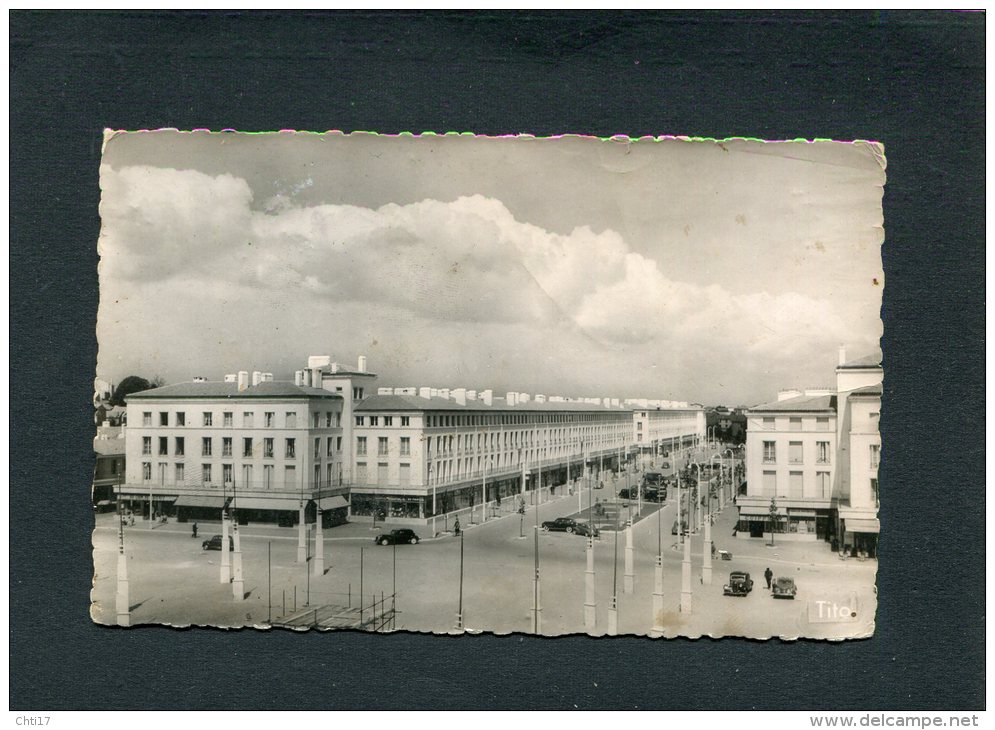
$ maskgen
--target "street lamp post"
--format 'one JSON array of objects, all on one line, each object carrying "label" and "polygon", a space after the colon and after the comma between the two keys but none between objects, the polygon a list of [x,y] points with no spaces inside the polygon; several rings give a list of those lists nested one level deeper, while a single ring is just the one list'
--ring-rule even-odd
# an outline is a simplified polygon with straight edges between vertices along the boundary
[{"label": "street lamp post", "polygon": [[323,512],[320,505],[321,497],[320,486],[317,502],[315,538],[314,573],[316,577],[324,575],[324,562],[323,523]]},{"label": "street lamp post", "polygon": [[[299,529],[297,555],[297,563],[306,563],[306,536],[305,532],[306,524],[306,513],[304,497],[303,482],[302,478],[299,506]],[[374,509],[376,512],[376,505]],[[374,522],[376,518],[374,515]]]},{"label": "street lamp post", "polygon": [[662,508],[657,510],[658,516],[658,552],[656,557],[655,576],[655,581],[653,597],[653,622],[650,636],[654,638],[662,637],[664,628],[663,623],[663,564],[662,541]]},{"label": "street lamp post", "polygon": [[[238,529],[237,506],[237,493],[234,480],[233,483],[232,524],[234,549],[233,556],[233,572],[232,585],[233,597],[235,601],[244,601],[244,588],[242,558],[242,554],[240,544],[240,537]],[[224,553],[228,552],[228,546],[226,541],[221,548]]]},{"label": "street lamp post", "polygon": [[121,508],[122,504],[119,485],[117,507],[119,522],[119,536],[117,571],[116,602],[116,619],[117,625],[125,627],[130,626],[130,601],[129,582],[127,568],[127,558],[124,543],[124,516]]},{"label": "street lamp post", "polygon": [[623,585],[623,592],[631,595],[634,591],[634,557],[633,534],[633,522],[631,512],[631,499],[629,499],[627,509],[626,533],[625,560],[625,571]]},{"label": "street lamp post", "polygon": [[229,542],[229,529],[227,503],[226,486],[223,482],[223,501],[221,514],[222,528],[222,535],[221,564],[219,581],[222,585],[231,582],[232,577],[231,574],[230,557],[228,548]]},{"label": "street lamp post", "polygon": [[[689,528],[684,544],[684,549],[682,565],[682,585],[680,605],[680,609],[682,613],[690,613],[692,609],[691,572],[691,548],[690,523]],[[697,482],[700,484],[701,466],[696,462],[691,465],[697,469]]]},{"label": "street lamp post", "polygon": [[[586,455],[584,455],[584,472],[586,476],[589,490],[589,532],[587,546],[587,567],[585,575],[585,627],[588,632],[593,632],[596,628],[595,568],[594,555],[594,540],[595,526],[593,516],[593,484],[590,474],[588,473]],[[582,440],[582,454],[584,454]]]},{"label": "street lamp post", "polygon": [[532,611],[533,617],[533,632],[537,635],[541,634],[542,629],[541,612],[541,596],[540,573],[539,548],[539,505],[537,499],[535,510],[534,543],[534,602]]},{"label": "street lamp post", "polygon": [[617,511],[615,515],[614,534],[613,580],[613,585],[612,598],[608,613],[608,635],[615,636],[618,632],[617,597],[618,599],[617,584],[618,543],[619,513]]},{"label": "street lamp post", "polygon": [[456,624],[456,629],[460,632],[464,631],[463,610],[463,589],[464,567],[464,531],[460,532],[460,561],[459,584],[459,591],[458,608]]}]

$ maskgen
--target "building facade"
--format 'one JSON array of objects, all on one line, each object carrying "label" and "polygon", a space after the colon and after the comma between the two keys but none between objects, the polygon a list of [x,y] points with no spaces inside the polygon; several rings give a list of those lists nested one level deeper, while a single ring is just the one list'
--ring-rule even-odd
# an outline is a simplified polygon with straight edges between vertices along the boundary
[{"label": "building facade", "polygon": [[216,519],[223,507],[235,508],[241,521],[296,522],[302,502],[312,514],[317,507],[329,513],[326,520],[346,517],[348,484],[345,479],[344,456],[348,453],[343,430],[343,398],[325,390],[262,379],[256,372],[250,385],[245,371],[224,382],[195,381],[135,393],[127,398],[126,481],[119,489],[120,496],[142,510],[174,515],[182,521],[193,519]]},{"label": "building facade", "polygon": [[416,388],[377,388],[377,376],[367,371],[365,356],[353,367],[333,362],[329,356],[312,356],[291,382],[274,382],[269,373],[241,371],[213,383],[202,379],[136,393],[127,398],[126,477],[115,491],[138,511],[174,515],[181,520],[216,519],[224,507],[236,508],[240,520],[295,524],[302,503],[309,522],[320,509],[324,521],[382,516],[397,520],[422,520],[488,502],[516,497],[539,487],[555,490],[578,479],[587,470],[615,469],[641,449],[677,448],[704,439],[704,411],[681,402],[637,401],[638,410],[609,397],[576,399],[512,392],[496,397],[491,390]]},{"label": "building facade", "polygon": [[[688,442],[702,435],[702,418],[686,407],[637,413],[609,399],[570,400],[512,392],[497,398],[489,391],[400,388],[388,393],[388,388],[358,405],[355,412],[355,478],[352,488],[352,516],[365,517],[380,513],[392,519],[425,520],[451,511],[518,498],[537,488],[549,488],[552,493],[572,484],[587,472],[596,476],[604,469],[616,469],[643,445]],[[637,417],[646,424],[641,441],[635,439]]]},{"label": "building facade", "polygon": [[842,349],[834,389],[797,390],[781,391],[777,401],[753,407],[747,410],[746,492],[737,498],[739,512],[738,535],[760,538],[774,526],[787,539],[827,540],[841,550],[874,556],[879,529],[877,471],[881,445],[878,423],[880,414],[882,371],[876,360],[868,359],[847,362]]}]

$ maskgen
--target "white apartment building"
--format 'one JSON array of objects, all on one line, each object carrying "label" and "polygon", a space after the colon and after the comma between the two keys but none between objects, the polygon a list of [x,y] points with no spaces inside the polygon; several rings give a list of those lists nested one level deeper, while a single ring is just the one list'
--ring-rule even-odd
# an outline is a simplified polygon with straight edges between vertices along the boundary
[{"label": "white apartment building", "polygon": [[771,529],[771,500],[776,504],[781,538],[822,540],[874,555],[879,527],[877,517],[877,466],[880,456],[879,423],[882,371],[877,361],[868,358],[848,362],[841,347],[836,389],[781,390],[777,401],[753,407],[747,410],[746,492],[737,498],[739,512],[738,535],[745,537],[761,537]]},{"label": "white apartment building", "polygon": [[[352,489],[352,516],[365,517],[381,511],[390,519],[426,520],[436,515],[503,499],[513,499],[539,487],[555,490],[580,478],[585,470],[616,469],[637,450],[633,410],[607,398],[579,400],[511,392],[496,398],[491,391],[400,388],[384,390],[360,403],[355,410],[355,479]],[[640,416],[657,427],[645,430],[643,444],[651,444],[651,435],[661,443],[688,443],[704,434],[704,412],[682,406],[669,410],[653,410],[654,417]]]},{"label": "white apartment building", "polygon": [[681,447],[689,436],[696,434],[704,435],[706,431],[706,414],[702,408],[690,406],[687,402],[628,400],[624,404],[633,409],[633,441],[639,450],[645,452],[659,451],[662,447],[661,453]]},{"label": "white apartment building", "polygon": [[294,524],[303,501],[309,522],[320,508],[326,523],[351,516],[368,519],[381,510],[394,519],[423,520],[486,501],[518,495],[539,486],[555,489],[580,477],[584,467],[615,469],[641,447],[666,449],[686,445],[705,437],[704,410],[681,403],[638,400],[639,411],[610,398],[568,398],[511,392],[496,398],[490,390],[415,388],[377,388],[377,376],[367,371],[365,357],[359,357],[355,367],[342,366],[327,356],[312,356],[291,382],[274,382],[268,373],[242,371],[215,383],[201,379],[136,393],[127,398],[126,478],[116,491],[136,508],[178,516],[179,520],[216,519],[224,505],[236,507],[240,519]]},{"label": "white apartment building", "polygon": [[136,393],[127,398],[126,480],[117,490],[121,498],[147,514],[150,504],[153,511],[174,515],[182,521],[197,519],[217,519],[224,506],[236,508],[240,520],[291,523],[297,520],[302,501],[313,516],[316,499],[330,525],[346,518],[348,483],[344,480],[346,445],[343,428],[344,398],[328,391],[269,379],[267,374],[253,373],[251,384],[245,371],[220,381],[195,380]]}]

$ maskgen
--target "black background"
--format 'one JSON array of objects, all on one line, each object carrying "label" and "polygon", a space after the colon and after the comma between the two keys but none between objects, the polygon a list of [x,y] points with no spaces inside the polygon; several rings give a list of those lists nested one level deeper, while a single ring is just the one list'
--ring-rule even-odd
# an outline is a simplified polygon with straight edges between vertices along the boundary
[{"label": "black background", "polygon": [[[10,704],[12,709],[402,709],[981,708],[984,703],[984,15],[976,13],[694,13],[649,14],[114,12],[11,12],[10,491]],[[875,139],[886,145],[884,339],[885,389],[878,625],[874,639],[840,643],[617,639],[334,634],[98,627],[89,621],[92,436],[91,390],[96,358],[98,167],[103,127],[412,131],[504,133],[675,134],[721,137]]]}]

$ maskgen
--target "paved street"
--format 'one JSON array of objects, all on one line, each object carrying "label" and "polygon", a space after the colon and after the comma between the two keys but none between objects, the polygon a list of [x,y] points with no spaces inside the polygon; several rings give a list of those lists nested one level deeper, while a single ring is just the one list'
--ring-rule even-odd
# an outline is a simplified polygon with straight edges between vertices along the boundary
[{"label": "paved street", "polygon": [[[396,629],[447,632],[455,630],[459,598],[460,539],[446,533],[432,540],[427,529],[415,529],[424,538],[420,544],[383,547],[372,542],[378,531],[365,524],[350,524],[325,531],[325,575],[311,577],[296,560],[298,530],[254,524],[241,529],[246,599],[234,602],[229,584],[219,584],[220,552],[201,550],[201,540],[220,532],[219,524],[201,523],[198,539],[190,538],[190,525],[169,523],[150,530],[145,522],[126,528],[132,624],[259,626],[319,606],[358,607],[361,582],[365,610],[383,594],[388,600],[394,589],[396,555]],[[684,615],[679,612],[682,556],[669,532],[677,513],[673,498],[656,514],[659,505],[644,504],[644,518],[633,526],[635,591],[623,594],[625,532],[618,533],[617,583],[620,633],[647,634],[653,624],[652,597],[658,538],[664,546],[664,636],[839,637],[869,633],[873,627],[875,562],[840,561],[823,542],[781,542],[770,548],[760,541],[732,537],[736,509],[729,505],[712,527],[715,547],[733,552],[733,561],[713,561],[713,584],[701,584],[702,536],[692,537],[692,612]],[[532,631],[535,507],[523,517],[513,514],[465,529],[463,600],[465,628],[503,633]],[[547,635],[583,632],[586,555],[586,539],[575,534],[539,532],[542,632]],[[92,596],[94,621],[114,624],[117,524],[115,515],[98,515],[93,541],[96,572]],[[606,633],[613,580],[614,532],[605,531],[595,545],[597,634]],[[860,607],[858,623],[809,623],[809,602],[855,595]],[[797,600],[774,600],[764,588],[763,571],[769,565],[775,574],[793,577],[798,585]],[[538,522],[575,513],[588,499],[574,495],[557,498],[539,507]],[[756,585],[746,598],[723,597],[722,589],[730,570],[748,570]],[[267,578],[267,549],[271,550],[271,578]]]}]

